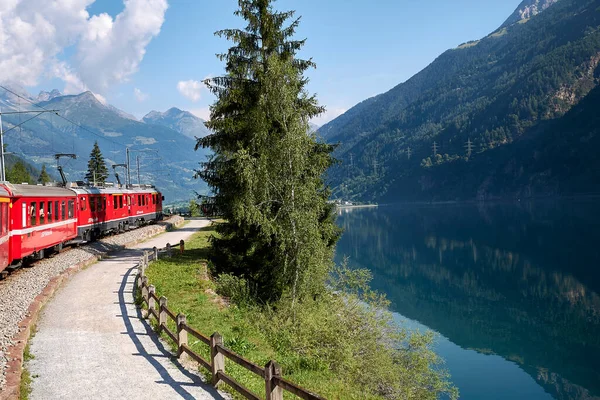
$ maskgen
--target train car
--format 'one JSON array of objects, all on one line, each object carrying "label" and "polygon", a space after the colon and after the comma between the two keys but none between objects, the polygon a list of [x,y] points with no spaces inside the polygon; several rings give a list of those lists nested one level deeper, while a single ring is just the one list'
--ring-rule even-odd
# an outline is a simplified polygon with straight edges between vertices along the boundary
[{"label": "train car", "polygon": [[27,258],[42,259],[48,250],[58,251],[62,250],[64,244],[76,238],[77,234],[76,201],[76,194],[71,190],[59,187],[4,184],[10,197],[10,223],[9,258],[11,264],[18,264]]},{"label": "train car", "polygon": [[142,185],[144,186],[136,186],[132,187],[129,193],[131,208],[129,222],[129,226],[140,226],[150,222],[162,220],[162,202],[163,198],[160,192],[158,192],[153,186]]},{"label": "train car", "polygon": [[150,186],[145,186],[128,189],[117,187],[76,187],[72,189],[77,195],[78,240],[89,241],[111,232],[123,232],[154,221],[162,219],[162,195]]},{"label": "train car", "polygon": [[9,258],[9,229],[10,207],[10,197],[8,191],[4,187],[0,185],[0,271],[4,270],[9,264],[11,260]]},{"label": "train car", "polygon": [[130,214],[129,206],[128,190],[115,187],[76,187],[72,189],[76,194],[77,199],[78,239],[84,241],[89,241],[111,232],[122,232],[128,229],[129,218]]}]

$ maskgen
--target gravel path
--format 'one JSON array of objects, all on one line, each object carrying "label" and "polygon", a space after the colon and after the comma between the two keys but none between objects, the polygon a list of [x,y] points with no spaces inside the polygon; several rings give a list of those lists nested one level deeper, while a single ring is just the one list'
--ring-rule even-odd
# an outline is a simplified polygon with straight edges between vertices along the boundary
[{"label": "gravel path", "polygon": [[64,252],[51,258],[38,262],[34,267],[23,269],[9,276],[6,280],[0,281],[0,390],[5,386],[7,360],[6,349],[13,344],[12,338],[19,332],[18,323],[25,318],[29,307],[37,295],[41,293],[51,279],[72,266],[117,249],[121,248],[130,243],[136,243],[167,229],[167,224],[181,224],[181,217],[174,217],[158,224],[144,227],[119,235],[106,238],[100,241]]},{"label": "gravel path", "polygon": [[183,229],[165,234],[128,250],[122,250],[78,273],[65,285],[56,292],[55,296],[46,306],[38,322],[36,335],[30,342],[30,350],[35,358],[28,362],[28,369],[33,377],[31,399],[118,399],[123,398],[182,399],[222,399],[216,390],[203,383],[200,377],[185,370],[165,349],[161,341],[152,333],[147,321],[140,319],[140,310],[135,307],[132,291],[136,272],[135,266],[143,249],[165,246],[167,242],[175,243],[190,236],[195,230],[208,225],[209,221],[192,221]]}]

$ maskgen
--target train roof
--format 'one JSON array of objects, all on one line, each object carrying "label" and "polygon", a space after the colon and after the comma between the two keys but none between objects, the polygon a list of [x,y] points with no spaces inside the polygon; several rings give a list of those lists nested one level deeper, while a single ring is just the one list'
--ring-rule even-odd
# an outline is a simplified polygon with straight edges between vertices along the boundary
[{"label": "train roof", "polygon": [[14,197],[74,197],[75,193],[71,190],[62,187],[50,186],[5,183],[4,185],[8,190],[8,194]]},{"label": "train roof", "polygon": [[0,197],[9,197],[9,194],[7,190],[1,185],[0,186]]},{"label": "train roof", "polygon": [[95,187],[92,186],[88,187],[74,187],[70,189],[79,195],[85,194],[90,195],[115,194],[125,194],[148,193],[158,193],[157,189],[150,187],[135,187],[131,188],[107,187]]}]

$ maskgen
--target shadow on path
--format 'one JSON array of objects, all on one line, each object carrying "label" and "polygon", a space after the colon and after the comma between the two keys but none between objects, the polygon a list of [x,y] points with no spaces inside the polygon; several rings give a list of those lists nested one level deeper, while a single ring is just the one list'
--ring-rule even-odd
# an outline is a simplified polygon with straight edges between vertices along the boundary
[{"label": "shadow on path", "polygon": [[[132,293],[127,291],[129,282],[129,278],[132,272],[135,268],[131,267],[123,277],[119,291],[119,301],[122,319],[126,329],[126,333],[132,340],[139,353],[134,356],[140,356],[146,359],[156,370],[163,380],[160,384],[165,384],[169,386],[184,399],[194,400],[196,398],[183,387],[185,386],[197,386],[206,392],[215,399],[224,399],[217,391],[216,389],[203,382],[200,377],[187,371],[168,350],[167,351],[146,320],[142,318],[141,308],[136,308],[135,315],[131,315],[127,307],[125,300],[125,293]],[[173,365],[184,375],[192,382],[177,382],[169,373],[169,372],[157,359],[170,357]],[[138,336],[151,338],[152,341],[161,354],[152,354],[146,349]],[[145,333],[136,333],[131,322],[132,317],[140,320],[145,329]]]}]

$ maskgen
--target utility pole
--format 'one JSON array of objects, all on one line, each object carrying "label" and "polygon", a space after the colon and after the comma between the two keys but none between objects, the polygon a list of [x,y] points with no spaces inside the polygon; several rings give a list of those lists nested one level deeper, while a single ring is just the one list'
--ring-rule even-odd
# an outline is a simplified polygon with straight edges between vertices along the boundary
[{"label": "utility pole", "polygon": [[138,185],[140,185],[141,184],[140,179],[140,159],[139,154],[137,157],[136,155],[137,169],[137,175]]},{"label": "utility pole", "polygon": [[17,114],[36,113],[37,115],[24,121],[23,123],[16,125],[7,131],[11,130],[36,117],[44,113],[51,112],[56,113],[60,110],[54,110],[32,111],[24,111],[8,112],[2,113],[0,108],[0,182],[5,182],[6,180],[5,162],[4,143],[4,134],[2,122],[2,115]]},{"label": "utility pole", "polygon": [[131,182],[130,173],[130,154],[128,146],[126,149],[126,160],[127,168],[126,183],[126,187],[128,187],[129,186]]},{"label": "utility pole", "polygon": [[0,151],[1,155],[0,160],[1,165],[0,166],[0,182],[5,182],[6,180],[5,164],[4,151],[3,131],[2,120],[2,114],[0,110]]},{"label": "utility pole", "polygon": [[469,137],[468,140],[465,145],[465,146],[467,150],[467,157],[471,158],[470,157],[474,146],[472,141],[471,141]]},{"label": "utility pole", "polygon": [[410,160],[412,155],[412,150],[410,146],[407,149],[407,156],[408,160]]},{"label": "utility pole", "polygon": [[434,157],[436,157],[438,152],[438,147],[437,142],[434,141],[432,148],[433,149],[433,153]]},{"label": "utility pole", "polygon": [[353,166],[353,155],[354,154],[350,153],[350,165],[352,169]]}]

